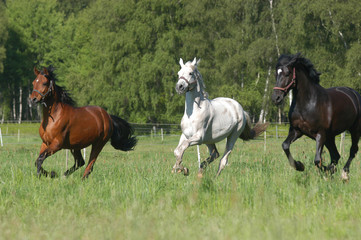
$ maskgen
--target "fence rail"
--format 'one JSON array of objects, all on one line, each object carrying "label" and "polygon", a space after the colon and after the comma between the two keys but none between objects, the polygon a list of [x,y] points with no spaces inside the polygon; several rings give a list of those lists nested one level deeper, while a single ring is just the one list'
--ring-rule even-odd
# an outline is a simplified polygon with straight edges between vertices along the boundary
[{"label": "fence rail", "polygon": [[[19,139],[25,137],[38,137],[39,122],[28,122],[26,123],[19,124],[17,123],[12,123],[0,124],[0,144],[3,145],[8,143],[6,138],[12,137],[13,144],[15,138],[19,143]],[[177,136],[181,135],[181,129],[179,124],[163,124],[159,123],[155,124],[149,123],[131,123],[134,129],[134,134],[139,137],[159,137],[163,140],[165,136]],[[276,123],[271,123],[268,128],[266,132],[259,137],[259,139],[270,139],[274,138],[277,139],[279,138],[284,139],[288,134],[288,130],[289,126],[288,123],[284,123],[280,124]]]}]

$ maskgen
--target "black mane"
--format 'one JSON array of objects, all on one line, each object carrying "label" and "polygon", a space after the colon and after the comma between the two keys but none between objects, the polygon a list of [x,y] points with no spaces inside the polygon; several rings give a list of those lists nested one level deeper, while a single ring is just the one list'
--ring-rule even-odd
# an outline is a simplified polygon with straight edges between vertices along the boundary
[{"label": "black mane", "polygon": [[321,75],[314,67],[314,66],[310,60],[303,57],[302,57],[300,53],[299,54],[291,55],[287,55],[283,54],[280,56],[276,65],[276,69],[281,66],[286,66],[299,67],[308,75],[309,79],[315,83],[319,84],[320,80],[319,75]]},{"label": "black mane", "polygon": [[56,93],[59,97],[60,102],[73,106],[77,105],[76,104],[76,102],[71,98],[70,94],[66,89],[65,87],[62,87],[56,84],[57,79],[56,78],[54,71],[54,67],[50,66],[47,68],[46,68],[48,72],[48,75],[41,71],[41,73],[51,81],[53,81],[54,87]]}]

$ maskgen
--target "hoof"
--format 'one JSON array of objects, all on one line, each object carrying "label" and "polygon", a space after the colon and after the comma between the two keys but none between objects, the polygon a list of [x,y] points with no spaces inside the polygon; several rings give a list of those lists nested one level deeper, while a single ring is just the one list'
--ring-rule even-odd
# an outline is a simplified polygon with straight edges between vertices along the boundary
[{"label": "hoof", "polygon": [[55,171],[51,171],[50,173],[50,177],[53,178],[57,178],[58,176],[58,175]]},{"label": "hoof", "polygon": [[184,176],[188,176],[189,175],[189,171],[188,168],[184,167],[184,171],[183,169],[184,173]]},{"label": "hoof", "polygon": [[337,171],[337,169],[335,165],[336,164],[331,163],[326,169],[326,171],[332,175],[333,174]]},{"label": "hoof", "polygon": [[344,182],[348,182],[349,180],[349,176],[348,172],[347,172],[343,170],[341,176],[341,177]]},{"label": "hoof", "polygon": [[296,164],[295,169],[298,171],[304,171],[304,166],[302,162],[298,161],[296,161]]}]

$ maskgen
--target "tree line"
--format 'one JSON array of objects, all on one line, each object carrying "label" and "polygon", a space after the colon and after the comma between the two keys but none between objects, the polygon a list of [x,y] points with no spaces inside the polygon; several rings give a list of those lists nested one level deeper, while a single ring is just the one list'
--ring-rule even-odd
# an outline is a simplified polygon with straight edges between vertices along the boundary
[{"label": "tree line", "polygon": [[150,122],[179,123],[184,110],[184,96],[177,95],[174,89],[179,68],[178,62],[180,57],[189,61],[196,57],[202,59],[199,68],[211,98],[222,96],[233,98],[241,103],[255,121],[262,120],[273,121],[284,120],[288,110],[287,102],[279,109],[269,101],[274,83],[275,62],[280,54],[300,52],[312,61],[321,74],[321,86],[328,87],[342,85],[361,91],[361,16],[361,7],[358,0],[321,0],[317,1],[269,0],[151,0],[147,1],[127,0],[4,0],[0,2],[0,116],[2,120],[24,120],[39,119],[39,107],[29,106],[27,98],[32,90],[31,83],[34,79],[33,66],[55,66],[59,86],[65,86],[79,105],[99,105],[111,113],[123,117],[132,122],[146,123]]}]

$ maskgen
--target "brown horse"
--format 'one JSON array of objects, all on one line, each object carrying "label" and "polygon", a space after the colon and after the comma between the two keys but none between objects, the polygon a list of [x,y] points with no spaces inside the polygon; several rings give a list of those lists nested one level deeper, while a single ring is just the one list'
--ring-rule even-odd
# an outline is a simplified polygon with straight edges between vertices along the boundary
[{"label": "brown horse", "polygon": [[[323,88],[319,83],[319,73],[314,69],[313,64],[307,59],[298,54],[296,55],[281,55],[276,66],[276,86],[271,97],[275,104],[280,104],[289,91],[293,88],[293,98],[289,112],[289,116],[290,126],[288,136],[282,145],[284,151],[288,158],[290,165],[299,171],[304,171],[304,165],[300,162],[294,160],[289,150],[290,144],[299,138],[304,135],[316,140],[316,153],[314,161],[315,165],[322,170],[329,170],[332,174],[335,170],[340,157],[335,144],[335,136],[347,130],[351,133],[352,145],[350,151],[350,155],[343,169],[342,176],[344,180],[349,180],[349,167],[358,150],[358,144],[361,133],[361,97],[359,93],[352,89],[347,87],[335,87],[327,89]],[[322,158],[321,156],[324,144],[330,152],[331,162],[326,168],[322,164]]]},{"label": "brown horse", "polygon": [[[38,176],[44,175],[48,177],[48,172],[42,168],[42,164],[46,158],[55,153],[61,149],[70,149],[75,161],[74,165],[64,173],[65,177],[69,175],[79,168],[83,166],[85,162],[81,154],[81,149],[86,147],[92,145],[89,161],[83,175],[83,179],[89,175],[93,169],[94,164],[99,154],[110,138],[111,144],[117,150],[128,151],[133,149],[137,142],[136,138],[132,137],[133,133],[133,128],[124,120],[118,117],[108,114],[103,108],[96,106],[74,107],[75,103],[71,98],[65,89],[57,85],[55,76],[53,72],[53,67],[45,68],[41,72],[34,67],[34,72],[36,77],[33,83],[33,91],[29,98],[34,103],[41,103],[43,106],[43,116],[39,131],[40,136],[43,142],[40,150],[40,154],[35,163]],[[56,177],[55,173],[51,172],[50,177]]]}]

